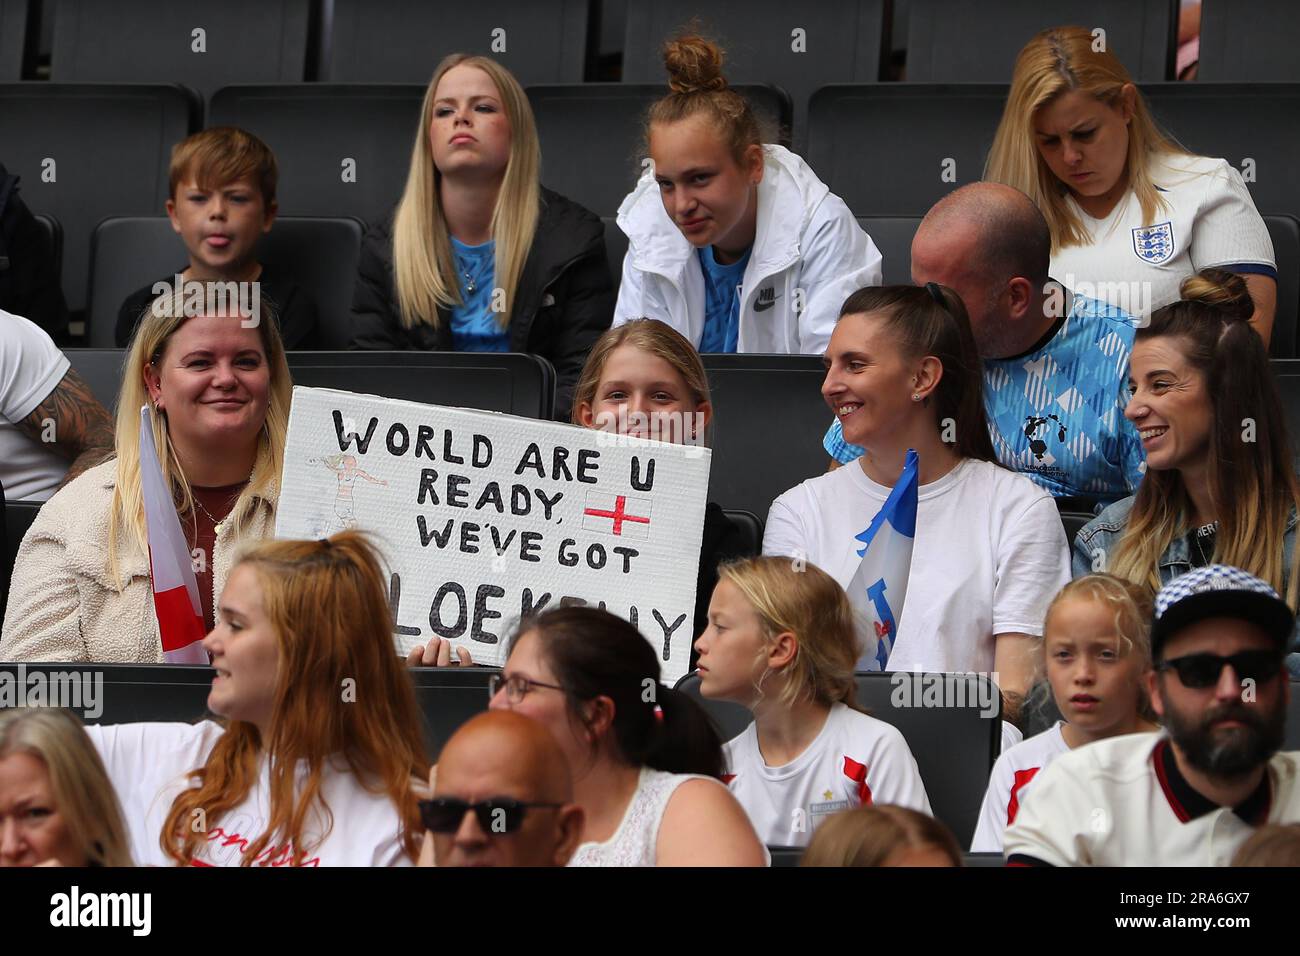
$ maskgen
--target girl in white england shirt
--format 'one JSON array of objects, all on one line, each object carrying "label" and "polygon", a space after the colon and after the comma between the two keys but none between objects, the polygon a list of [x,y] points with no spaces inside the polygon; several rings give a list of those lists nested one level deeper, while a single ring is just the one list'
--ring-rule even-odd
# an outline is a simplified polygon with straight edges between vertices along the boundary
[{"label": "girl in white england shirt", "polygon": [[766,845],[806,846],[815,828],[834,812],[877,803],[904,806],[929,814],[931,808],[915,761],[899,730],[862,712],[857,705],[854,666],[858,658],[853,611],[843,590],[829,575],[812,565],[795,566],[788,558],[757,558],[723,565],[709,608],[709,626],[696,642],[701,694],[742,704],[756,715],[753,724],[726,745],[727,782]]},{"label": "girl in white england shirt", "polygon": [[203,640],[216,672],[207,705],[223,722],[129,724],[86,727],[117,790],[131,834],[133,856],[139,864],[227,866],[412,865],[422,833],[412,778],[427,778],[428,764],[420,734],[421,721],[411,684],[394,649],[385,578],[376,554],[360,533],[348,531],[320,541],[269,541],[258,544],[235,564],[221,596],[216,628]]},{"label": "girl in white england shirt", "polygon": [[994,766],[971,847],[972,852],[1002,852],[1005,828],[1014,820],[1034,777],[1060,754],[1100,739],[1156,730],[1145,689],[1145,675],[1151,668],[1149,633],[1151,598],[1141,587],[1108,574],[1092,574],[1073,580],[1054,599],[1045,617],[1042,647],[1047,685],[1064,720],[1002,753]]}]

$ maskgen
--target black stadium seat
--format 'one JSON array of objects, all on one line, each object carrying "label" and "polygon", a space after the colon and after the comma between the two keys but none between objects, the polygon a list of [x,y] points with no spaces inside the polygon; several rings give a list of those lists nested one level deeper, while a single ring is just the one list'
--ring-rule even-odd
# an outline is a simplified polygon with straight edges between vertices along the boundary
[{"label": "black stadium seat", "polygon": [[1300,82],[1300,64],[1296,56],[1295,41],[1300,32],[1300,7],[1292,0],[1252,0],[1246,8],[1237,0],[1202,0],[1199,41],[1199,66],[1196,79],[1211,82]]},{"label": "black stadium seat", "polygon": [[1300,115],[1300,83],[1255,83],[1247,84],[1174,82],[1141,86],[1158,122],[1190,150],[1204,156],[1221,157],[1242,171],[1259,213],[1300,216],[1300,165],[1294,160],[1300,153],[1300,124],[1281,119]]},{"label": "black stadium seat", "polygon": [[171,145],[187,136],[197,121],[198,100],[177,86],[21,83],[0,85],[0,148],[9,171],[22,176],[23,198],[34,213],[55,216],[65,232],[63,288],[70,310],[77,311],[85,307],[90,235],[95,224],[109,216],[159,214],[168,196]]},{"label": "black stadium seat", "polygon": [[820,177],[860,217],[922,217],[939,198],[961,185],[982,180],[985,162],[1006,98],[1007,86],[995,84],[936,85],[907,83],[826,86],[814,93],[809,110],[808,160]]},{"label": "black stadium seat", "polygon": [[628,240],[626,236],[618,225],[614,216],[602,216],[606,254],[614,290],[618,289],[621,282],[623,263],[628,247]]},{"label": "black stadium seat", "polygon": [[[350,340],[352,291],[356,275],[363,225],[354,218],[278,217],[271,232],[260,239],[257,255],[260,262],[282,275],[288,275],[313,296],[320,316],[321,345],[330,348],[345,348]],[[120,307],[127,296],[148,283],[167,278],[186,265],[185,248],[166,217],[128,217],[107,219],[96,227],[92,240],[90,297],[87,320],[88,341],[91,347],[113,347],[115,328]]]},{"label": "black stadium seat", "polygon": [[520,353],[482,353],[409,351],[387,352],[376,351],[320,352],[301,351],[288,353],[288,361],[295,385],[332,388],[417,402],[492,411],[545,420],[552,416],[554,405],[555,373],[549,362],[540,356]]},{"label": "black stadium seat", "polygon": [[115,412],[118,392],[121,380],[123,363],[126,353],[124,349],[108,348],[69,348],[63,350],[72,367],[86,382],[95,398],[108,409],[112,416]]},{"label": "black stadium seat", "polygon": [[1169,79],[1175,52],[1177,0],[999,0],[996,5],[971,3],[967,0],[910,0],[906,64],[907,81],[938,83],[965,82],[1010,82],[1017,54],[1034,35],[1047,28],[1070,25],[1105,30],[1105,40],[1137,82]]},{"label": "black stadium seat", "polygon": [[55,0],[44,5],[54,19],[50,78],[57,82],[133,83],[182,83],[205,97],[220,87],[232,83],[302,82],[305,78],[310,0],[155,0],[135,0],[109,4],[94,0]]},{"label": "black stadium seat", "polygon": [[229,86],[214,93],[209,108],[210,125],[237,125],[259,135],[276,154],[280,175],[278,195],[280,214],[296,216],[352,216],[368,223],[385,215],[400,197],[406,182],[412,145],[418,133],[424,85],[287,84],[272,86]]},{"label": "black stadium seat", "polygon": [[1277,267],[1277,304],[1269,351],[1272,358],[1294,358],[1298,356],[1297,343],[1300,339],[1300,220],[1291,215],[1268,215],[1264,217],[1272,240]]},{"label": "black stadium seat", "polygon": [[25,42],[28,23],[28,0],[0,0],[0,82],[6,83],[21,80]]},{"label": "black stadium seat", "polygon": [[521,84],[538,83],[580,82],[584,79],[589,13],[589,0],[479,0],[471,5],[455,0],[333,0],[333,18],[322,63],[322,79],[334,82],[428,83],[439,61],[448,54],[462,52],[487,55],[509,69]]},{"label": "black stadium seat", "polygon": [[762,539],[764,530],[764,521],[751,512],[743,510],[729,510],[724,511],[725,516],[731,521],[732,525],[738,529],[744,540],[744,554],[758,556],[761,552]]},{"label": "black stadium seat", "polygon": [[1073,549],[1075,538],[1079,532],[1095,515],[1091,513],[1083,512],[1061,511],[1060,515],[1066,536],[1069,548]]},{"label": "black stadium seat", "polygon": [[857,221],[873,240],[883,256],[883,285],[911,285],[910,254],[911,244],[921,220],[921,216],[901,217],[880,217],[858,216]]},{"label": "black stadium seat", "polygon": [[[95,693],[95,705],[101,712],[92,717],[85,706],[76,709],[87,723],[114,724],[150,721],[167,722],[191,722],[208,716],[206,702],[213,676],[212,668],[204,666],[172,665],[26,663],[22,665],[29,680],[36,672],[47,675],[47,686],[70,687],[65,677],[82,676],[88,681],[102,680],[102,691],[78,687],[77,694]],[[423,722],[428,758],[435,763],[444,743],[461,723],[488,707],[488,680],[499,668],[409,668]],[[0,671],[16,681],[18,664],[0,662]],[[330,706],[331,701],[322,701],[320,707]]]},{"label": "black stadium seat", "polygon": [[[916,760],[935,816],[952,829],[962,847],[970,844],[993,763],[1001,745],[1001,699],[995,685],[983,674],[858,674],[858,702],[871,716],[894,725],[904,736]],[[753,720],[749,710],[736,704],[710,700],[700,695],[698,675],[692,671],[677,682],[677,688],[696,697],[713,719],[725,741],[735,737]],[[922,706],[922,690],[934,681],[945,681],[947,707]],[[979,700],[991,701],[997,709],[997,716],[983,715]],[[904,697],[904,681],[911,682]],[[958,700],[967,706],[955,706]]]},{"label": "black stadium seat", "polygon": [[1274,374],[1287,424],[1289,436],[1292,444],[1292,455],[1300,471],[1300,359],[1272,359],[1270,364]]},{"label": "black stadium seat", "polygon": [[709,378],[714,415],[713,444],[709,499],[726,507],[748,510],[765,521],[773,499],[805,479],[824,473],[830,461],[820,442],[832,417],[819,392],[825,375],[820,356],[703,354],[702,358]]},{"label": "black stadium seat", "polygon": [[[518,353],[472,353],[409,351],[299,351],[286,353],[294,384],[339,389],[411,401],[495,411],[546,420],[553,414],[555,374],[549,362],[542,357]],[[72,367],[86,380],[93,394],[111,411],[115,408],[125,349],[64,349]]]},{"label": "black stadium seat", "polygon": [[877,82],[886,41],[886,0],[821,0],[814,4],[795,5],[782,0],[658,0],[652,3],[628,3],[625,27],[623,78],[627,82],[657,84],[662,92],[668,82],[661,51],[662,43],[697,16],[703,33],[719,42],[725,51],[724,73],[731,83],[774,84],[788,93],[794,105],[793,134],[796,151],[802,152],[806,141],[807,104],[814,90],[826,84]]},{"label": "black stadium seat", "polygon": [[52,253],[55,268],[54,275],[62,275],[63,246],[64,238],[62,226],[55,217],[48,215],[36,215],[34,218],[45,234],[45,238]]},{"label": "black stadium seat", "polygon": [[[649,106],[667,92],[665,84],[591,83],[559,85],[533,85],[526,89],[538,126],[543,161],[542,182],[548,187],[587,207],[598,215],[613,217],[642,172],[641,163],[646,154],[644,143],[644,117]],[[773,125],[789,124],[790,100],[783,91],[770,86],[742,86],[738,90],[746,96],[757,115]]]}]

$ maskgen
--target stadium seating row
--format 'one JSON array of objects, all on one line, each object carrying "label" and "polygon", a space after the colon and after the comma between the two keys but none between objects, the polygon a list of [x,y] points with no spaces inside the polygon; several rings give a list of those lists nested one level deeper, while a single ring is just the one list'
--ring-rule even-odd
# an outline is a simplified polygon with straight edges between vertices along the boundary
[{"label": "stadium seating row", "polygon": [[[182,82],[204,92],[235,82],[424,82],[441,55],[461,50],[494,55],[526,83],[578,82],[591,77],[593,54],[606,20],[622,18],[622,79],[635,83],[661,78],[659,42],[691,19],[726,42],[733,72],[742,82],[773,81],[795,91],[837,82],[873,82],[881,79],[896,5],[889,0],[825,0],[795,11],[783,0],[658,0],[654,3],[593,3],[588,0],[482,0],[468,7],[448,0],[272,0],[130,0],[109,5],[91,0],[0,1],[0,80],[31,76],[41,39],[38,18],[50,19],[50,77],[57,82]],[[1178,0],[1000,0],[995,4],[973,4],[957,0],[907,0],[906,77],[926,82],[1005,82],[1017,51],[1035,33],[1050,26],[1077,24],[1104,31],[1102,42],[1115,43],[1127,68],[1139,81],[1174,79]],[[1201,24],[1200,76],[1215,81],[1300,80],[1287,36],[1299,22],[1294,4],[1282,0],[1252,0],[1250,17],[1233,16],[1230,0],[1203,0]]]},{"label": "stadium seating row", "polygon": [[[709,378],[715,414],[711,440],[712,458],[709,498],[725,506],[765,517],[773,498],[806,478],[824,472],[828,460],[820,442],[830,417],[819,391],[825,373],[818,356],[705,354],[702,358]],[[544,358],[506,353],[376,352],[290,352],[289,363],[296,384],[341,389],[421,402],[483,409],[546,419],[553,407],[554,373]],[[96,395],[107,407],[114,407],[124,353],[114,349],[68,349],[65,353]],[[1291,435],[1300,435],[1300,359],[1272,361]],[[1067,515],[1067,529],[1080,526],[1089,515]]]},{"label": "stadium seating row", "polygon": [[[34,212],[58,219],[64,234],[63,284],[70,308],[81,311],[86,304],[92,231],[106,217],[159,216],[167,196],[170,147],[199,126],[199,100],[181,87],[20,83],[0,85],[0,161],[21,177],[22,196]],[[918,217],[950,189],[982,178],[984,159],[1005,102],[1006,86],[984,84],[944,85],[907,83],[825,87],[811,95],[807,157],[820,176],[862,217]],[[386,215],[403,188],[423,86],[295,84],[227,87],[212,94],[209,122],[242,126],[261,136],[276,153],[280,169],[279,210],[286,217],[353,217],[368,223]],[[1143,86],[1159,119],[1193,151],[1227,159],[1243,171],[1259,212],[1267,216],[1300,215],[1300,126],[1277,119],[1300,114],[1300,84],[1231,85],[1168,83]],[[663,86],[595,83],[527,89],[538,119],[546,184],[611,221],[623,197],[634,183],[643,151],[640,118]],[[757,86],[744,89],[771,126],[790,116],[790,100],[778,88]],[[897,255],[885,258],[891,270],[903,264]]]},{"label": "stadium seating row", "polygon": [[[988,676],[973,674],[874,674],[858,674],[858,702],[868,713],[897,727],[906,739],[920,770],[935,815],[951,828],[962,846],[969,845],[1001,737],[1000,696]],[[190,721],[205,715],[211,668],[173,665],[73,664],[0,664],[0,670],[17,678],[19,665],[29,685],[37,673],[48,687],[53,675],[88,675],[103,682],[94,702],[99,713],[87,716],[88,722]],[[486,708],[488,679],[497,668],[412,668],[410,673],[423,716],[426,745],[431,760],[436,760],[444,742],[463,721]],[[698,678],[692,673],[678,682],[678,688],[697,697],[725,740],[740,732],[752,718],[748,711],[735,704],[708,700],[698,694]],[[1292,690],[1285,749],[1300,749],[1300,694]]]}]

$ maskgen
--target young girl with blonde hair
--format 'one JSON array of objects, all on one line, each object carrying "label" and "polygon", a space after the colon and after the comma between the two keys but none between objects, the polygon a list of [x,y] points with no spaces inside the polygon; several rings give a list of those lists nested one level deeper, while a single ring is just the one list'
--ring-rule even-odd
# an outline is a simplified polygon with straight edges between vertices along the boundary
[{"label": "young girl with blonde hair", "polygon": [[610,324],[613,301],[601,220],[582,206],[540,186],[541,155],[534,116],[523,89],[509,71],[488,57],[454,53],[439,64],[424,96],[405,189],[393,215],[371,227],[363,244],[353,308],[355,323],[352,345],[362,348],[532,352],[550,360],[559,379],[557,418],[569,417],[569,393],[594,339]]},{"label": "young girl with blonde hair", "polygon": [[1091,574],[1068,583],[1049,605],[1039,648],[1046,685],[1064,719],[1002,753],[993,768],[971,848],[972,852],[1002,852],[1004,830],[1014,820],[1033,777],[1061,753],[1104,738],[1156,730],[1145,689],[1145,676],[1151,667],[1150,629],[1151,598],[1141,587],[1108,574]]},{"label": "young girl with blonde hair", "polygon": [[930,814],[930,805],[914,759],[902,735],[891,725],[866,715],[857,707],[854,668],[859,656],[853,611],[841,586],[817,567],[783,558],[759,557],[724,565],[709,607],[709,626],[696,642],[701,693],[708,698],[733,701],[749,708],[756,718],[744,732],[726,744],[729,784],[766,845],[805,846],[818,824],[837,810],[877,803],[899,804]]}]

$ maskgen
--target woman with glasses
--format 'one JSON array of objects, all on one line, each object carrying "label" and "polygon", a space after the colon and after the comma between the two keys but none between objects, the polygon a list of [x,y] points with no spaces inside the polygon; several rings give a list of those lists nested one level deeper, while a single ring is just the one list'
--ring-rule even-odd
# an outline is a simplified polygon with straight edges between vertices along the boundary
[{"label": "woman with glasses", "polygon": [[856,462],[807,481],[781,495],[769,510],[763,554],[788,556],[815,564],[848,589],[861,565],[865,536],[903,475],[910,451],[915,451],[916,510],[909,578],[904,602],[887,592],[849,594],[856,606],[885,601],[898,625],[885,665],[890,671],[997,672],[1008,720],[1014,721],[1017,702],[1028,690],[1032,675],[1032,649],[1050,600],[1069,578],[1067,544],[1052,496],[1028,478],[998,465],[985,417],[982,370],[964,304],[953,290],[930,282],[926,287],[898,286],[860,289],[845,301],[824,359],[827,370],[821,393],[843,428],[845,439],[866,449]]},{"label": "woman with glasses", "polygon": [[763,866],[767,856],[742,808],[722,784],[723,758],[721,741],[701,706],[688,696],[659,684],[659,661],[649,642],[627,621],[596,608],[569,607],[548,611],[525,623],[511,640],[508,660],[492,687],[491,709],[509,708],[544,725],[563,749],[574,777],[574,801],[585,811],[582,839],[569,865],[596,866]]},{"label": "woman with glasses", "polygon": [[255,546],[235,562],[219,601],[217,626],[203,640],[216,672],[206,706],[223,720],[86,727],[117,790],[133,840],[132,855],[141,865],[276,866],[377,866],[414,864],[422,831],[412,777],[421,780],[428,770],[413,687],[394,651],[384,572],[373,549],[359,533],[348,531],[320,541],[266,541]]},{"label": "woman with glasses", "polygon": [[[1079,532],[1074,543],[1074,576],[1103,570],[1140,584],[1153,594],[1164,583],[1195,568],[1217,563],[1240,567],[1269,583],[1294,611],[1300,598],[1300,566],[1292,560],[1300,495],[1283,411],[1264,345],[1248,323],[1256,310],[1242,277],[1222,270],[1206,270],[1181,284],[1182,300],[1156,311],[1149,325],[1137,330],[1130,365],[1130,400],[1124,414],[1140,432],[1148,470],[1136,494],[1109,506]],[[1293,673],[1300,656],[1287,659]]]}]

